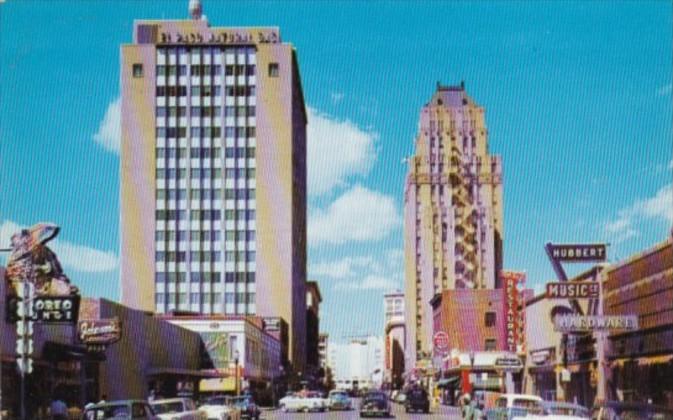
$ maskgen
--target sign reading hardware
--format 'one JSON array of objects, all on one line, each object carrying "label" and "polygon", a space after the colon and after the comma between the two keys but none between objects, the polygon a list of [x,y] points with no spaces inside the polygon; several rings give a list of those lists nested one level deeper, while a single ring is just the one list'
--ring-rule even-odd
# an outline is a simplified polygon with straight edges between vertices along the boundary
[{"label": "sign reading hardware", "polygon": [[599,285],[595,283],[564,282],[551,282],[546,284],[546,297],[552,299],[581,298],[598,298],[599,294]]},{"label": "sign reading hardware", "polygon": [[575,262],[594,262],[605,261],[606,257],[606,244],[567,244],[559,245],[549,244],[550,253],[552,258],[558,261]]},{"label": "sign reading hardware", "polygon": [[592,316],[570,315],[561,315],[554,318],[554,327],[555,331],[565,333],[574,332],[606,331],[611,330],[633,330],[638,329],[638,317],[635,315],[609,316]]}]

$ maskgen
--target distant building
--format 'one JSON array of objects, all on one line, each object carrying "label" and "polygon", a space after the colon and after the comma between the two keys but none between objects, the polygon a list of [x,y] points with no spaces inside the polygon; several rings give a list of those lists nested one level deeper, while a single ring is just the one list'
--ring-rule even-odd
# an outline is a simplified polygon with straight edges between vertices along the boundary
[{"label": "distant building", "polygon": [[402,291],[397,290],[384,295],[384,318],[385,322],[384,327],[385,336],[384,353],[385,381],[396,388],[400,387],[402,384],[405,362],[405,356],[404,347],[406,343],[404,303],[404,295]]},{"label": "distant building", "polygon": [[308,281],[306,288],[306,305],[307,309],[306,316],[306,324],[307,328],[306,335],[306,344],[307,351],[306,358],[307,372],[317,377],[320,365],[319,354],[319,349],[320,333],[319,335],[320,304],[322,300],[318,283],[314,281]]},{"label": "distant building", "polygon": [[436,296],[431,303],[433,308],[434,330],[444,332],[448,335],[448,349],[456,349],[462,351],[503,351],[507,350],[504,299],[504,289],[486,289],[478,290],[462,289],[460,290],[445,290]]},{"label": "distant building", "polygon": [[300,371],[305,361],[306,205],[306,113],[297,58],[293,45],[281,41],[278,27],[212,27],[201,14],[199,1],[191,1],[190,20],[135,20],[132,43],[121,45],[121,145],[120,149],[121,299],[124,304],[142,310],[160,313],[188,311],[200,314],[281,317],[289,324],[289,358]]},{"label": "distant building", "polygon": [[[500,157],[490,155],[484,109],[469,98],[462,82],[460,86],[438,86],[430,101],[423,106],[420,115],[414,155],[408,158],[408,171],[405,187],[404,211],[405,215],[405,298],[407,343],[405,349],[412,369],[417,360],[428,360],[432,351],[433,324],[431,298],[445,290],[476,289],[493,289],[499,286],[497,275],[502,266],[503,218],[502,169]],[[471,328],[461,321],[461,328]]]},{"label": "distant building", "polygon": [[329,366],[328,360],[329,350],[329,335],[325,333],[321,333],[319,336],[318,349],[319,364],[320,368],[325,369]]},{"label": "distant building", "polygon": [[341,344],[331,343],[329,351],[330,357],[330,365],[333,370],[334,381],[337,389],[369,389],[378,388],[383,381],[384,359],[383,338],[375,336],[365,336],[351,339],[348,343]]}]

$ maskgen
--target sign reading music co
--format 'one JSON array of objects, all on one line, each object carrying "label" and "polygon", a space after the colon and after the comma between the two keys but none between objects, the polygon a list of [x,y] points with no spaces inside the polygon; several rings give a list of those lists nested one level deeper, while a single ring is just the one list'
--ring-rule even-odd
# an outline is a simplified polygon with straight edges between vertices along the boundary
[{"label": "sign reading music co", "polygon": [[597,283],[579,282],[551,282],[546,284],[546,297],[550,299],[575,299],[579,298],[592,299],[599,297],[599,286]]}]

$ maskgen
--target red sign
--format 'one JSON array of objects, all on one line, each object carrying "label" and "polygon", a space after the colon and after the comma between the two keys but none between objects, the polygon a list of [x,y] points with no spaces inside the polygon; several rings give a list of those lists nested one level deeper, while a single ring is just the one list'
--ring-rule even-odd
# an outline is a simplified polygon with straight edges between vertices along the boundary
[{"label": "red sign", "polygon": [[391,337],[387,334],[385,341],[385,367],[387,370],[391,369],[391,359]]},{"label": "red sign", "polygon": [[433,342],[435,350],[440,351],[445,351],[449,349],[449,338],[447,333],[442,331],[440,331],[435,334],[433,338]]},{"label": "red sign", "polygon": [[525,352],[525,304],[524,300],[525,278],[526,273],[502,270],[500,274],[501,281],[505,290],[505,302],[504,306],[506,325],[506,347],[509,352]]}]

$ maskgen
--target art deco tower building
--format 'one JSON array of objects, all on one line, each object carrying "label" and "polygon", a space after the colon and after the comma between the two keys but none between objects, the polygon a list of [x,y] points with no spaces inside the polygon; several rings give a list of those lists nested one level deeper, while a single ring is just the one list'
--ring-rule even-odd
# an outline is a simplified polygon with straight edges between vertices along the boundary
[{"label": "art deco tower building", "polygon": [[[462,82],[460,86],[438,86],[430,101],[421,110],[418,133],[415,142],[415,154],[408,159],[408,172],[405,188],[405,287],[407,335],[406,353],[412,368],[416,360],[429,357],[431,353],[433,324],[430,300],[443,289],[477,289],[498,287],[497,275],[502,265],[503,217],[502,194],[502,170],[500,157],[489,155],[488,136],[483,109],[469,97]],[[460,325],[460,320],[456,320],[456,328],[470,328]]]},{"label": "art deco tower building", "polygon": [[247,28],[211,27],[201,13],[199,1],[190,1],[191,20],[141,20],[134,23],[133,43],[121,45],[121,302],[132,307],[153,312],[190,311],[205,315],[251,315],[281,317],[289,324],[289,357],[300,367],[305,356],[306,269],[306,114],[297,60],[293,45],[281,41],[278,27]]}]

